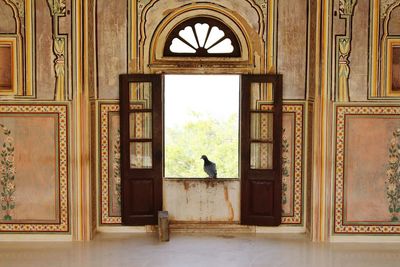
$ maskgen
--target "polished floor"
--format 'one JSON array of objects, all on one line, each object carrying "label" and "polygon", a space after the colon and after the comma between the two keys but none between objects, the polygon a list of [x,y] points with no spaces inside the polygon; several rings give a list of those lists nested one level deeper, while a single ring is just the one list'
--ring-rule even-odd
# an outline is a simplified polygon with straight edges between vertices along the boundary
[{"label": "polished floor", "polygon": [[370,267],[400,266],[400,243],[370,244],[328,243],[322,244],[309,242],[304,236],[273,235],[263,234],[252,235],[246,234],[225,235],[183,234],[173,233],[170,242],[159,243],[155,234],[98,234],[93,242],[0,242],[0,266],[14,267],[21,266],[55,267],[60,266],[103,266],[146,267],[159,266],[206,267],[221,266],[225,267],[248,266],[270,266],[274,267],[289,266],[298,267],[302,266],[313,267],[337,266],[344,267]]}]

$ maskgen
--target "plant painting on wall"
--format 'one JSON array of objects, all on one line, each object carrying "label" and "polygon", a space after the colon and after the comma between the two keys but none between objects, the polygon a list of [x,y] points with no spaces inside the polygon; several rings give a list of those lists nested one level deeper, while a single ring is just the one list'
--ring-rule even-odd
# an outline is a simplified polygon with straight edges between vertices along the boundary
[{"label": "plant painting on wall", "polygon": [[12,221],[12,211],[15,207],[15,198],[14,194],[16,189],[15,188],[15,177],[14,154],[14,140],[9,129],[1,123],[0,126],[0,130],[3,135],[3,137],[0,154],[0,197],[1,203],[2,219],[6,221]]},{"label": "plant painting on wall", "polygon": [[391,140],[390,139],[389,154],[388,167],[386,173],[387,178],[386,183],[386,190],[387,198],[389,205],[389,211],[392,215],[391,222],[398,222],[400,218],[399,219],[400,209],[400,128],[393,132],[393,136]]}]

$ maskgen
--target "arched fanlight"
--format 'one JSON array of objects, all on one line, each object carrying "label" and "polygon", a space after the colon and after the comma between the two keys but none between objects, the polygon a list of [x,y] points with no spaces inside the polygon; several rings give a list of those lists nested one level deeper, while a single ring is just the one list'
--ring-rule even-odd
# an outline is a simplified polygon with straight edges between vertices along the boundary
[{"label": "arched fanlight", "polygon": [[164,56],[205,57],[241,57],[241,51],[239,42],[236,36],[228,26],[216,19],[205,17],[197,17],[184,21],[173,29],[167,38],[164,49]]}]

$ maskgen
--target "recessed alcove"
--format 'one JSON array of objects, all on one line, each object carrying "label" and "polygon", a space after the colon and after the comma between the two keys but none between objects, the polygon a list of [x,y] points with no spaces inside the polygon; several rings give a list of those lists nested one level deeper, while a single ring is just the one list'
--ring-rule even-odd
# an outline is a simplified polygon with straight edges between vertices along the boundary
[{"label": "recessed alcove", "polygon": [[13,91],[13,70],[12,72],[13,66],[13,48],[11,44],[7,42],[4,42],[0,41],[0,92],[4,92]]},{"label": "recessed alcove", "polygon": [[400,45],[398,46],[392,46],[392,69],[391,73],[392,79],[392,91],[400,91]]}]

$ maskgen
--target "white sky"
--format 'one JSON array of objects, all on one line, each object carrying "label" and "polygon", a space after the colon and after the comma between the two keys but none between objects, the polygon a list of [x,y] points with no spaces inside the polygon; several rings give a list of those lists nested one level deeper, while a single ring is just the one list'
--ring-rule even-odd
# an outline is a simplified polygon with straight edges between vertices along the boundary
[{"label": "white sky", "polygon": [[217,119],[226,119],[233,113],[239,113],[239,75],[165,75],[165,124],[166,128],[177,126],[191,120],[191,111],[197,112],[203,114],[208,114]]}]

